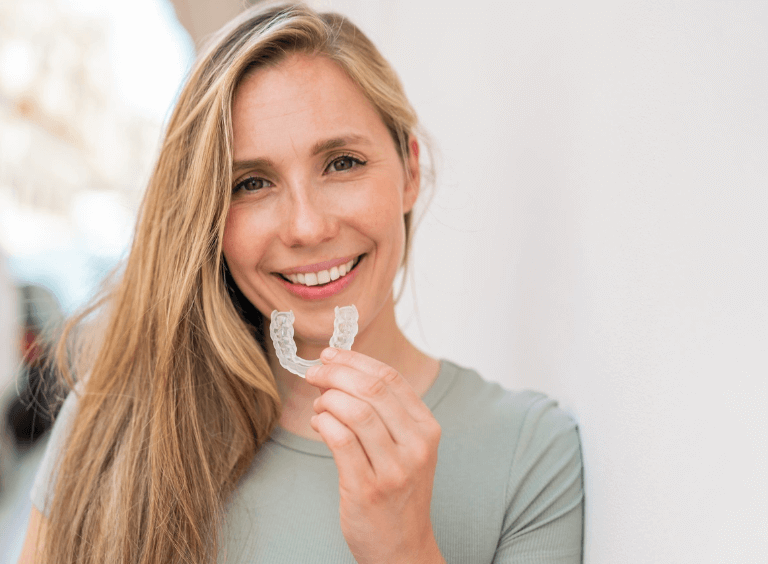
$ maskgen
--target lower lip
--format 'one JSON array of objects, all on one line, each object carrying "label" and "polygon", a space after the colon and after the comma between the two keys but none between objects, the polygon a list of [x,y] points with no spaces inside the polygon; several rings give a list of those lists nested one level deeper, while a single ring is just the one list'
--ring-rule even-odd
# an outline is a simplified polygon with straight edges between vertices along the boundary
[{"label": "lower lip", "polygon": [[326,299],[339,293],[353,281],[359,270],[360,265],[365,257],[362,256],[355,267],[346,275],[336,280],[321,286],[307,286],[299,284],[294,284],[285,280],[278,275],[275,275],[288,291],[301,298],[309,300],[315,300]]}]

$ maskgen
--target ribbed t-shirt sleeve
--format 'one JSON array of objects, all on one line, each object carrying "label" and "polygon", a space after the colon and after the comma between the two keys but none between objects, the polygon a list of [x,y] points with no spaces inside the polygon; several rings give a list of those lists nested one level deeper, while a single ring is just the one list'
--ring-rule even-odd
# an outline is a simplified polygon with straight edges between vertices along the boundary
[{"label": "ribbed t-shirt sleeve", "polygon": [[65,400],[57,416],[49,438],[43,458],[38,468],[30,493],[30,497],[33,504],[44,516],[48,518],[50,505],[57,473],[57,465],[62,451],[71,432],[72,425],[77,411],[77,396],[71,392]]},{"label": "ribbed t-shirt sleeve", "polygon": [[500,538],[493,562],[497,564],[580,564],[582,560],[583,530],[583,506],[584,502],[581,448],[577,425],[572,417],[557,407],[556,402],[542,395],[531,404],[522,425],[512,461],[505,499],[506,509]]}]

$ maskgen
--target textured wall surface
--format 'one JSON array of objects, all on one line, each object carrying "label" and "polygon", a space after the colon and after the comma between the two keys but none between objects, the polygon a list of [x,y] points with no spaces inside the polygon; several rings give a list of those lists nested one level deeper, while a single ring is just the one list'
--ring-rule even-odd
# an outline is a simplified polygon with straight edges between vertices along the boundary
[{"label": "textured wall surface", "polygon": [[587,513],[586,562],[590,564],[768,562],[767,443],[768,311],[768,2],[484,2],[481,6],[449,1],[389,2],[315,2],[348,14],[373,38],[400,73],[412,101],[443,156],[435,197],[418,234],[414,258],[417,317],[408,291],[398,309],[411,337],[428,351],[468,365],[511,388],[535,388],[555,397],[580,420],[586,469]]}]

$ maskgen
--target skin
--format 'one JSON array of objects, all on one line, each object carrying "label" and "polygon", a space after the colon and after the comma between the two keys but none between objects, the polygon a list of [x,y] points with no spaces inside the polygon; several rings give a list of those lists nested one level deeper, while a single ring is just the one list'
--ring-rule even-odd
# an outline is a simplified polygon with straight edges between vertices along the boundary
[{"label": "skin", "polygon": [[[405,247],[404,214],[411,210],[419,191],[418,144],[413,138],[411,155],[405,164],[398,154],[393,139],[373,105],[337,65],[324,57],[293,55],[275,67],[260,69],[245,79],[236,92],[232,110],[235,183],[252,178],[234,192],[223,239],[224,256],[234,279],[246,297],[268,318],[273,309],[295,312],[295,338],[299,356],[309,359],[321,357],[323,365],[310,370],[305,381],[281,368],[270,343],[268,353],[284,404],[280,425],[299,435],[325,442],[331,451],[339,472],[341,529],[356,560],[361,563],[444,562],[434,538],[429,513],[441,427],[420,398],[437,376],[440,364],[414,347],[396,325],[392,287]],[[341,293],[322,300],[306,300],[289,292],[275,274],[300,266],[366,253],[355,278]],[[355,304],[359,313],[359,331],[351,352],[326,348],[333,329],[333,306]],[[317,144],[330,139],[344,139],[343,145],[314,152]]]},{"label": "skin", "polygon": [[37,541],[38,537],[44,535],[45,527],[45,520],[40,511],[33,506],[30,513],[27,529],[27,531],[18,564],[33,564],[38,554],[37,547]]}]

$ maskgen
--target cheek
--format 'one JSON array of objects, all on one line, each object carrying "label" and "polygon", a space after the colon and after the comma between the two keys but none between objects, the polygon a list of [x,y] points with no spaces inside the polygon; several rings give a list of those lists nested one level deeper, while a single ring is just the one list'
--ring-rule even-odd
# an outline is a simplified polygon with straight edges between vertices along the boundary
[{"label": "cheek", "polygon": [[391,237],[404,230],[403,218],[402,197],[396,186],[388,186],[383,189],[379,186],[371,188],[359,203],[357,214],[361,224],[366,226],[372,235],[377,235]]},{"label": "cheek", "polygon": [[396,185],[390,187],[386,190],[379,190],[366,201],[364,209],[358,217],[360,229],[375,241],[378,249],[377,260],[382,266],[386,264],[386,270],[393,274],[400,267],[405,249],[405,226],[402,203],[402,196]]},{"label": "cheek", "polygon": [[222,249],[224,255],[231,268],[234,265],[230,264],[236,260],[237,252],[237,242],[239,239],[238,235],[237,237],[238,225],[236,218],[234,218],[232,213],[230,210],[225,223],[225,227],[222,239]]},{"label": "cheek", "polygon": [[244,263],[248,259],[254,260],[258,255],[259,239],[254,231],[251,219],[244,209],[232,208],[228,214],[222,239],[222,250],[229,267],[233,271],[244,269],[249,266]]}]

